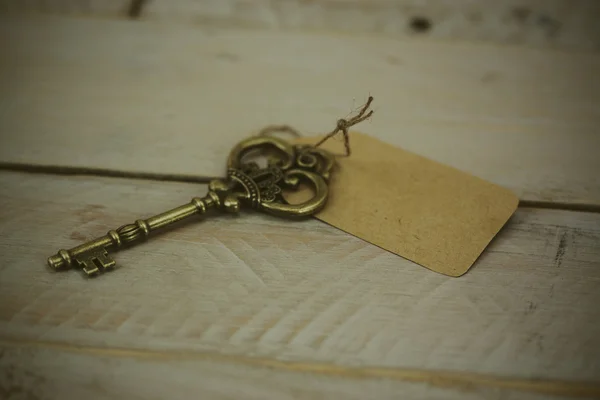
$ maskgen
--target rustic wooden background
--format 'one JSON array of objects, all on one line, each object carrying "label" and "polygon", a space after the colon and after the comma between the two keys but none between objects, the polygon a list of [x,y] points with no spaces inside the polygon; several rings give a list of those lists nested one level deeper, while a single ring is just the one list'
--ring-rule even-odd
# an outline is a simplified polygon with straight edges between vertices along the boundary
[{"label": "rustic wooden background", "polygon": [[[309,398],[522,399],[600,397],[600,23],[600,2],[592,0],[448,1],[420,0],[294,0],[250,1],[0,0],[0,398],[278,399]],[[362,103],[370,93],[376,97],[376,118],[359,128],[374,136],[510,188],[519,195],[522,205],[470,272],[458,279],[439,275],[317,221],[290,223],[260,215],[216,218],[188,225],[116,256],[120,270],[88,281],[75,271],[54,274],[45,267],[45,259],[59,248],[71,246],[128,222],[168,209],[204,192],[206,177],[222,175],[225,157],[233,144],[267,124],[289,123],[310,135],[330,130],[332,122]]]}]

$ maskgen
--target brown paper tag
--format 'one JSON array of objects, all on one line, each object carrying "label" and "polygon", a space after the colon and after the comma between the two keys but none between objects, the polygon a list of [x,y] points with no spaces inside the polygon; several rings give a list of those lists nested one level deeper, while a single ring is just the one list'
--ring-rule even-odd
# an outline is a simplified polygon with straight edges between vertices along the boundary
[{"label": "brown paper tag", "polygon": [[[466,173],[423,157],[395,147],[363,134],[352,132],[350,136],[352,155],[348,157],[337,157],[337,166],[331,175],[329,200],[326,207],[316,217],[322,221],[432,270],[450,276],[460,276],[470,268],[488,244],[517,208],[518,198],[508,190]],[[336,154],[342,153],[340,143],[331,139],[322,146]],[[300,143],[316,143],[318,138],[304,138],[296,140]]]}]

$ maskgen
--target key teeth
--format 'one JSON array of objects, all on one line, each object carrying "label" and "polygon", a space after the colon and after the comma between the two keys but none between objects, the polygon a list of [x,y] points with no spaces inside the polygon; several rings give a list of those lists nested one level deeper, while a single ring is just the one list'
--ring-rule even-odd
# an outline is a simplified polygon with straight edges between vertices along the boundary
[{"label": "key teeth", "polygon": [[101,251],[97,256],[96,254],[96,259],[101,266],[104,270],[111,269],[115,267],[116,263],[108,254],[106,250]]},{"label": "key teeth", "polygon": [[90,266],[86,264],[83,270],[86,274],[86,275],[91,277],[95,276],[99,274],[99,269],[94,265]]},{"label": "key teeth", "polygon": [[116,266],[116,262],[110,258],[106,250],[102,250],[86,256],[84,259],[78,258],[77,260],[79,265],[81,265],[85,274],[90,277],[96,276],[103,272],[112,269]]}]

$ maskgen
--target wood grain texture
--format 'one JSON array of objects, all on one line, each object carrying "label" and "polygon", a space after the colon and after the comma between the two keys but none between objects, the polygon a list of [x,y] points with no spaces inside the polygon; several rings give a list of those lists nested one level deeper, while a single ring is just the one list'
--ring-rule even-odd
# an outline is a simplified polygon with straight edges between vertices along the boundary
[{"label": "wood grain texture", "polygon": [[374,119],[360,129],[395,145],[458,168],[514,190],[524,200],[600,205],[599,123],[600,83],[593,75],[600,67],[600,56],[528,50],[518,48],[365,38],[194,27],[162,23],[27,17],[3,19],[0,25],[0,43],[4,49],[0,64],[0,161],[5,163],[44,164],[192,176],[221,175],[228,151],[237,141],[268,124],[290,123],[306,133],[329,132],[335,120],[359,106],[370,92],[376,97]]},{"label": "wood grain texture", "polygon": [[[372,34],[402,37],[418,35],[441,39],[516,44],[530,46],[596,51],[600,49],[600,27],[597,22],[600,17],[600,4],[594,0],[508,0],[492,2],[465,0],[442,1],[436,0],[324,0],[313,1],[293,0],[263,0],[249,2],[245,0],[182,0],[174,2],[167,0],[154,0],[145,7],[144,18],[188,22],[203,25],[223,26],[232,28],[253,27],[280,30],[311,30],[357,34]],[[423,22],[419,24],[417,20],[429,22],[428,29]]]},{"label": "wood grain texture", "polygon": [[0,217],[0,337],[12,341],[42,341],[74,345],[174,352],[210,352],[235,357],[253,357],[288,362],[327,363],[349,367],[465,371],[529,379],[600,381],[600,231],[600,214],[521,208],[468,274],[458,279],[436,274],[317,221],[289,222],[250,213],[236,217],[217,217],[182,227],[115,256],[122,268],[93,280],[85,280],[77,270],[54,274],[45,267],[45,258],[60,248],[71,246],[121,225],[182,203],[204,191],[203,185],[82,177],[62,177],[4,172],[0,176],[1,198]]},{"label": "wood grain texture", "polygon": [[[435,0],[260,0],[256,1],[238,0],[158,0],[142,1],[138,17],[155,20],[190,23],[200,25],[238,28],[243,27],[278,30],[343,32],[353,34],[372,34],[396,37],[422,36],[438,39],[474,42],[505,43],[548,48],[591,51],[598,51],[600,47],[600,28],[597,22],[600,17],[600,6],[596,0],[507,0],[495,2],[464,0],[443,1]],[[43,14],[112,17],[121,18],[128,16],[133,0],[0,0],[0,12],[12,14]]]},{"label": "wood grain texture", "polygon": [[66,346],[51,344],[17,344],[3,341],[0,347],[0,394],[8,398],[12,397],[55,399],[71,398],[104,399],[122,398],[133,399],[187,399],[192,398],[215,399],[367,399],[474,399],[531,400],[544,399],[551,395],[554,400],[591,397],[600,392],[598,385],[581,383],[537,381],[488,377],[465,373],[455,374],[431,371],[403,371],[317,364],[281,363],[253,358],[240,359],[193,353],[182,354]]}]

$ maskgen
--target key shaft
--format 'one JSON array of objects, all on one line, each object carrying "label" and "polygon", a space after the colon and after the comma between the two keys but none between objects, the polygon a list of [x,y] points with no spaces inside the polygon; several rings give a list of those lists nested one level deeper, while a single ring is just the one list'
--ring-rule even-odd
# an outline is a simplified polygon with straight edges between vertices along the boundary
[{"label": "key shaft", "polygon": [[[193,216],[203,214],[210,208],[218,204],[218,199],[210,192],[203,198],[196,197],[189,203],[151,217],[145,220],[140,219],[131,224],[124,225],[114,230],[111,230],[105,235],[68,250],[62,249],[48,259],[48,265],[55,270],[68,269],[78,262],[83,264],[87,261],[92,263],[97,260],[96,252],[105,250],[115,251],[127,246],[133,245],[146,239],[151,233]],[[83,269],[92,273],[99,272],[90,265]],[[114,266],[114,262],[105,264],[110,267]],[[90,256],[94,260],[87,260],[86,255]]]}]

